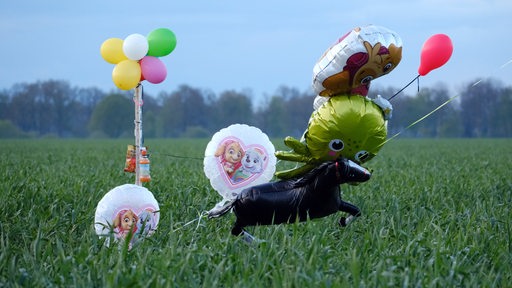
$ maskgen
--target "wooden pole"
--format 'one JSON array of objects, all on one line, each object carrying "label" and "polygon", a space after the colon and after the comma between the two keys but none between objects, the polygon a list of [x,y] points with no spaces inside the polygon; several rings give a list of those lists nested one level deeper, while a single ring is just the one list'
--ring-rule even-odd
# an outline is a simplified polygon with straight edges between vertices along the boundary
[{"label": "wooden pole", "polygon": [[142,135],[142,107],[143,103],[142,96],[142,87],[140,83],[135,88],[134,96],[135,112],[134,128],[135,144],[136,161],[135,170],[135,178],[136,176],[135,183],[137,185],[142,186],[140,179],[140,169],[141,149],[143,145]]}]

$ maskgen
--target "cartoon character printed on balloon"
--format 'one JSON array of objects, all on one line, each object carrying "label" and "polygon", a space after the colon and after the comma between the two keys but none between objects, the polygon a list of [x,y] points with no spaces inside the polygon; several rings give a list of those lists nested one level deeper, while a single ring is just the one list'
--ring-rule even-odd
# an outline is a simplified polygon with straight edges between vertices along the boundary
[{"label": "cartoon character printed on balloon", "polygon": [[154,220],[153,213],[154,215],[154,209],[150,208],[143,209],[140,213],[135,213],[132,209],[126,208],[128,209],[123,209],[116,213],[113,220],[113,231],[116,239],[124,239],[130,235],[132,236],[131,242],[135,241],[140,236],[145,236],[151,234],[154,230],[155,225]]},{"label": "cartoon character printed on balloon", "polygon": [[236,171],[231,178],[231,181],[236,184],[244,181],[248,179],[254,175],[263,172],[265,163],[267,158],[265,154],[261,148],[253,147],[248,149],[245,153],[241,162],[242,166],[238,169]]},{"label": "cartoon character printed on balloon", "polygon": [[137,228],[136,224],[139,218],[131,209],[124,209],[119,211],[115,217],[113,222],[114,230],[115,235],[119,238],[123,238],[130,233],[134,234]]},{"label": "cartoon character printed on balloon", "polygon": [[235,186],[250,180],[253,176],[263,172],[267,157],[264,151],[264,148],[255,146],[243,147],[245,146],[241,140],[234,137],[229,137],[220,143],[215,153],[215,157],[217,157],[220,168],[224,173],[226,181],[229,185]]},{"label": "cartoon character printed on balloon", "polygon": [[220,130],[213,135],[211,140],[207,145],[205,150],[204,165],[203,170],[206,176],[210,181],[211,186],[222,196],[222,200],[216,204],[214,210],[222,207],[237,196],[241,190],[251,185],[256,185],[268,182],[274,177],[276,162],[275,149],[272,143],[266,134],[258,128],[244,124],[233,124]]},{"label": "cartoon character printed on balloon", "polygon": [[231,178],[237,169],[241,166],[241,162],[244,152],[238,140],[232,139],[227,139],[221,143],[215,152],[215,156],[219,158],[219,163],[228,178]]},{"label": "cartoon character printed on balloon", "polygon": [[104,244],[108,246],[112,243],[128,243],[128,249],[131,249],[134,244],[152,235],[156,232],[160,218],[159,205],[154,196],[148,189],[142,186],[133,184],[123,184],[112,189],[102,197],[97,206],[94,219],[94,223],[96,234],[105,240]]},{"label": "cartoon character printed on balloon", "polygon": [[[354,53],[346,52],[341,55],[347,56],[341,71],[337,71],[336,67],[322,67],[323,62],[319,61],[315,67],[315,70],[323,71],[315,76],[313,85],[319,90],[319,96],[329,97],[339,95],[356,95],[367,96],[370,86],[371,81],[392,71],[400,63],[402,49],[400,41],[385,43],[379,42],[384,38],[375,37],[376,29],[373,27],[356,28],[339,39],[337,43],[325,52],[321,59],[328,58],[331,54],[329,52],[339,45],[343,46],[352,44]],[[392,34],[393,32],[383,30],[386,28],[379,28],[380,33],[387,33]],[[397,35],[393,35],[390,40],[395,40],[399,39]],[[353,35],[358,37],[354,39]],[[364,31],[368,31],[367,35]]]}]

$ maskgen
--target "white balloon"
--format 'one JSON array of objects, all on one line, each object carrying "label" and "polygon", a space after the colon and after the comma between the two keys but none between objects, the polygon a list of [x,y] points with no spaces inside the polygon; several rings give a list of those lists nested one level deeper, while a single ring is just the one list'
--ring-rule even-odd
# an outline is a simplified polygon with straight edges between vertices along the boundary
[{"label": "white balloon", "polygon": [[125,184],[116,187],[109,191],[99,202],[96,209],[94,222],[96,234],[100,236],[100,238],[105,237],[107,238],[105,243],[108,247],[110,238],[113,237],[115,241],[122,240],[131,234],[132,236],[130,245],[143,238],[152,235],[157,228],[160,216],[158,203],[151,192],[147,188],[133,184]]},{"label": "white balloon", "polygon": [[269,182],[272,179],[275,172],[276,164],[275,149],[267,135],[257,128],[243,124],[234,124],[215,133],[206,148],[204,162],[204,173],[208,177],[213,188],[223,197],[223,201],[234,199],[242,190],[248,187]]},{"label": "white balloon", "polygon": [[148,53],[149,45],[146,37],[140,34],[131,34],[124,39],[123,44],[123,51],[127,58],[134,60],[139,60],[143,58]]}]

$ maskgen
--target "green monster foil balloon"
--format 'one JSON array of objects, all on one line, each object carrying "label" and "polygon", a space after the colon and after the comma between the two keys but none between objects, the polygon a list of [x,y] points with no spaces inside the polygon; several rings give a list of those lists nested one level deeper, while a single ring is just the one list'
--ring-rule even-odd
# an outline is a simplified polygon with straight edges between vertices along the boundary
[{"label": "green monster foil balloon", "polygon": [[278,159],[305,163],[303,166],[289,170],[277,172],[275,176],[285,179],[301,175],[309,171],[324,162],[334,160],[342,156],[358,163],[363,163],[375,157],[386,139],[387,133],[387,123],[384,119],[382,110],[368,98],[353,95],[351,96],[337,96],[331,98],[314,112],[310,119],[303,141],[298,140],[292,137],[287,137],[284,142],[293,151],[279,151],[275,153]]},{"label": "green monster foil balloon", "polygon": [[300,176],[324,162],[334,160],[340,157],[344,157],[360,164],[365,163],[376,155],[385,143],[387,135],[387,121],[390,117],[391,105],[383,98],[379,97],[373,100],[366,97],[371,81],[390,72],[397,66],[401,59],[402,43],[400,37],[394,32],[382,27],[370,25],[365,27],[359,27],[354,29],[341,38],[323,54],[313,69],[313,87],[321,101],[315,100],[315,110],[310,118],[307,129],[302,139],[298,140],[292,137],[287,137],[284,142],[292,151],[276,151],[276,157],[281,160],[304,163],[290,170],[280,171],[275,174],[278,178],[285,179]]}]

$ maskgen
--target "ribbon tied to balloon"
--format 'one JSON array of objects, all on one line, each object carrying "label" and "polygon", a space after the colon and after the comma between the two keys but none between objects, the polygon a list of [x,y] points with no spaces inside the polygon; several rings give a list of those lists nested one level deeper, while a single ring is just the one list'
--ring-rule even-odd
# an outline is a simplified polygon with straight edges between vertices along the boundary
[{"label": "ribbon tied to balloon", "polygon": [[129,90],[136,87],[142,81],[146,80],[151,83],[156,84],[163,82],[167,76],[167,70],[160,58],[169,54],[176,48],[176,38],[174,33],[170,30],[166,28],[158,28],[149,33],[147,37],[140,34],[131,34],[124,39],[116,38],[110,38],[103,42],[100,49],[100,53],[104,60],[111,64],[115,64],[112,74],[112,80],[117,87],[122,90]]}]

